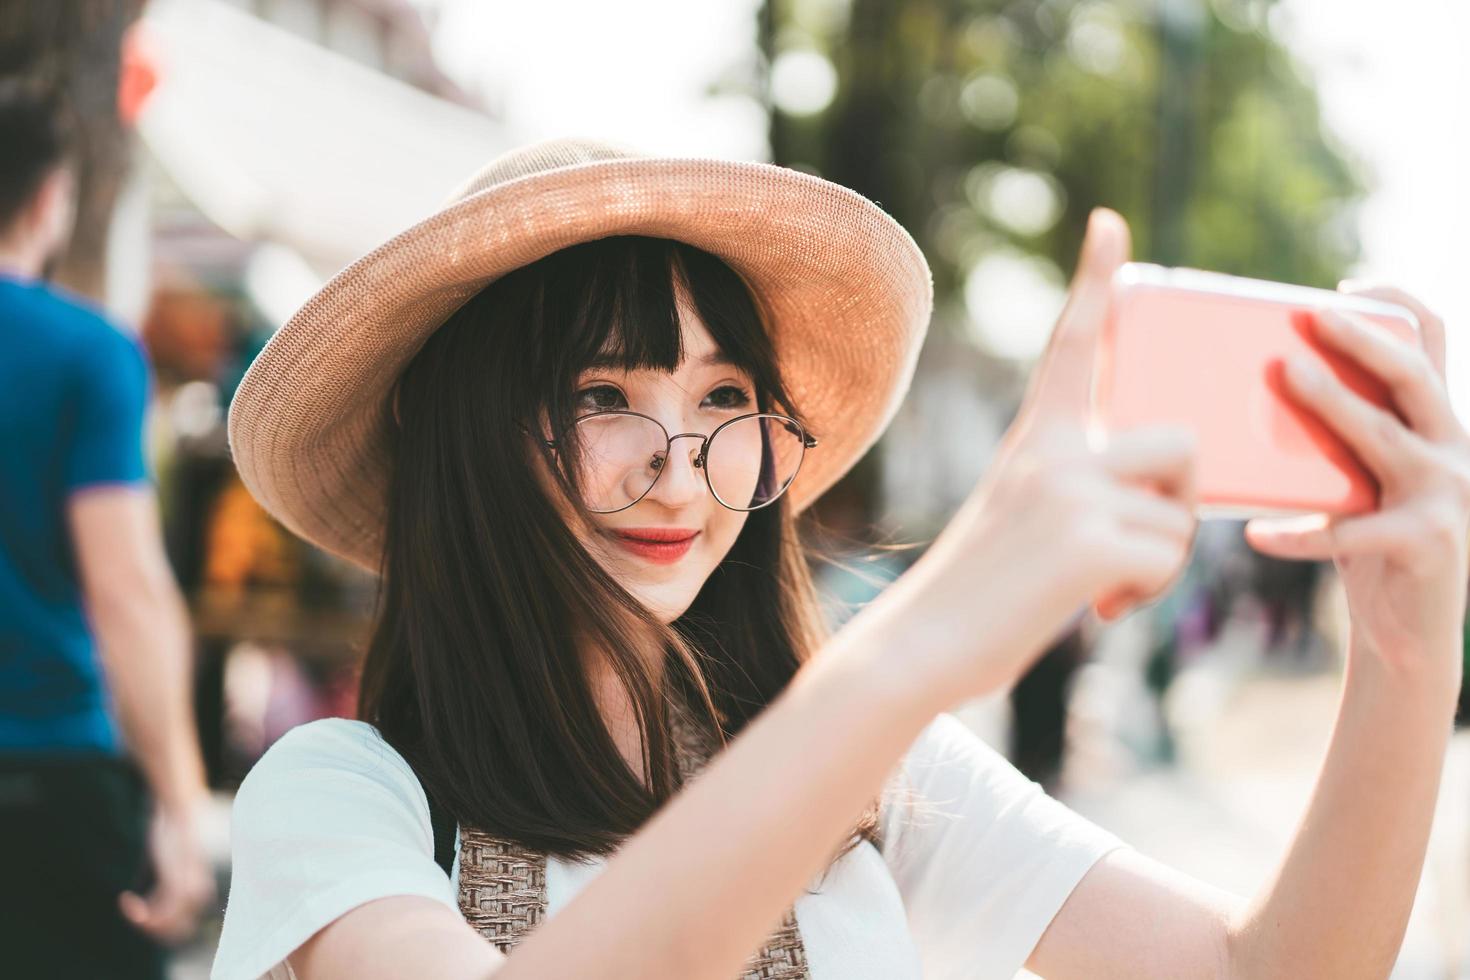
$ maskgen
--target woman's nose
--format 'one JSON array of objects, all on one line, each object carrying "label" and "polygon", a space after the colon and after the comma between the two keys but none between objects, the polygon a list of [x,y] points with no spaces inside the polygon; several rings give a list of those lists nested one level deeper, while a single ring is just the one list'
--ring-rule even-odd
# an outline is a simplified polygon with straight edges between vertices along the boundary
[{"label": "woman's nose", "polygon": [[686,504],[695,499],[705,490],[705,482],[701,467],[697,465],[703,442],[703,436],[684,435],[674,438],[649,495],[657,498],[660,502],[672,507]]}]

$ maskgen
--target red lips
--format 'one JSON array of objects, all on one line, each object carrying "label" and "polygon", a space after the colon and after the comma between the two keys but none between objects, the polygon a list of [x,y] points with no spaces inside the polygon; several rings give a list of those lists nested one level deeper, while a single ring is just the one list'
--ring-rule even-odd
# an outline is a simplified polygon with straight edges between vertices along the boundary
[{"label": "red lips", "polygon": [[623,548],[647,560],[661,564],[669,564],[678,561],[688,552],[698,531],[680,528],[641,527],[615,530],[610,534]]},{"label": "red lips", "polygon": [[637,527],[616,529],[612,532],[618,536],[637,540],[664,543],[684,541],[693,537],[698,533],[697,529],[661,527]]}]

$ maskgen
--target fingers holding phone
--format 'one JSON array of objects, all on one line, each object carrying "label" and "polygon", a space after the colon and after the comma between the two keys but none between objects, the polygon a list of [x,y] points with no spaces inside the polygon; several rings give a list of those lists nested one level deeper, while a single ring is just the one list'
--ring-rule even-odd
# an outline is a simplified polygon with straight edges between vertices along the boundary
[{"label": "fingers holding phone", "polygon": [[1446,329],[1443,319],[1418,299],[1405,291],[1394,286],[1358,280],[1345,280],[1339,284],[1339,292],[1348,295],[1377,300],[1399,306],[1410,311],[1418,321],[1422,346],[1442,381],[1446,380]]},{"label": "fingers holding phone", "polygon": [[1348,447],[1381,488],[1377,508],[1362,514],[1321,513],[1252,520],[1246,535],[1256,549],[1287,558],[1319,560],[1373,554],[1413,565],[1422,563],[1416,556],[1428,536],[1414,528],[1432,527],[1444,516],[1448,534],[1463,546],[1465,535],[1453,516],[1463,510],[1470,480],[1470,436],[1452,409],[1443,374],[1443,324],[1419,304],[1397,290],[1377,289],[1373,294],[1411,303],[1424,330],[1424,346],[1401,343],[1361,316],[1334,310],[1318,310],[1311,319],[1315,342],[1352,364],[1355,372],[1369,374],[1388,395],[1387,404],[1363,395],[1360,387],[1315,363],[1298,359],[1287,365],[1289,395]]},{"label": "fingers holding phone", "polygon": [[896,597],[917,604],[906,611],[940,647],[946,685],[975,694],[1012,682],[1080,609],[1091,603],[1117,604],[1143,602],[1165,591],[1185,566],[1195,531],[1195,437],[1186,427],[1175,425],[1139,426],[1095,441],[1088,433],[1088,410],[1095,352],[1109,313],[1112,276],[1128,256],[1127,226],[1116,213],[1100,210],[1093,215],[1071,294],[1017,415],[985,477],[934,545],[896,587]]},{"label": "fingers holding phone", "polygon": [[[1114,211],[1099,207],[1090,215],[1087,232],[1068,297],[1028,391],[1014,429],[1018,439],[1037,424],[1091,424],[1096,371],[1115,304],[1118,274],[1128,262],[1132,240],[1125,220]],[[1197,502],[1197,482],[1192,461],[1179,471],[1154,473],[1148,469],[1160,460],[1137,455],[1139,448],[1125,437],[1114,436],[1111,442],[1118,447],[1116,478],[1139,485],[1139,493],[1151,494],[1188,509],[1186,551],[1198,522],[1192,514]],[[1119,589],[1092,600],[1093,611],[1104,619],[1115,618],[1139,604],[1148,602],[1167,590],[1167,585],[1151,590]]]},{"label": "fingers holding phone", "polygon": [[1149,441],[1150,429],[1134,430],[1114,436],[1100,460],[1123,484],[1117,510],[1127,524],[1143,532],[1169,537],[1182,552],[1167,578],[1150,590],[1124,588],[1095,599],[1091,610],[1104,621],[1115,620],[1136,607],[1156,600],[1172,587],[1187,562],[1198,526],[1197,438],[1191,430],[1180,427],[1164,427]]}]

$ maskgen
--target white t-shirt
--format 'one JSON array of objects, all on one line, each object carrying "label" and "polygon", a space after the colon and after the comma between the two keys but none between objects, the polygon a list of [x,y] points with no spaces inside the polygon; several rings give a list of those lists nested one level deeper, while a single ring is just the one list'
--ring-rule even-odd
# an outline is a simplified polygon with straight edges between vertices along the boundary
[{"label": "white t-shirt", "polygon": [[[941,714],[914,740],[895,775],[912,790],[883,805],[883,849],[863,842],[834,864],[817,894],[804,893],[796,899],[796,914],[813,980],[947,980],[1014,977],[1075,885],[1099,858],[1123,842],[1044,793],[952,715]],[[386,896],[422,894],[457,910],[458,853],[449,878],[434,861],[432,827],[426,798],[411,768],[369,723],[331,717],[299,726],[278,740],[246,775],[234,803],[232,823],[232,881],[211,980],[292,980],[285,957],[317,931],[359,904]],[[552,915],[603,868],[604,861],[569,862],[547,858],[547,915]]]}]

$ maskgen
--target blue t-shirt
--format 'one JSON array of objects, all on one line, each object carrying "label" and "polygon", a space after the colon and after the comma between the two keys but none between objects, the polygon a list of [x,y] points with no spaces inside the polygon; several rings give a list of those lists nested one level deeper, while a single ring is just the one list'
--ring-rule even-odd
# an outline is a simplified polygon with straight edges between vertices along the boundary
[{"label": "blue t-shirt", "polygon": [[75,490],[98,485],[149,481],[142,446],[144,413],[150,390],[148,364],[139,344],[81,298],[38,281],[25,281],[0,274],[0,754],[62,753],[121,754],[122,746],[87,620],[66,518],[66,500]]}]

